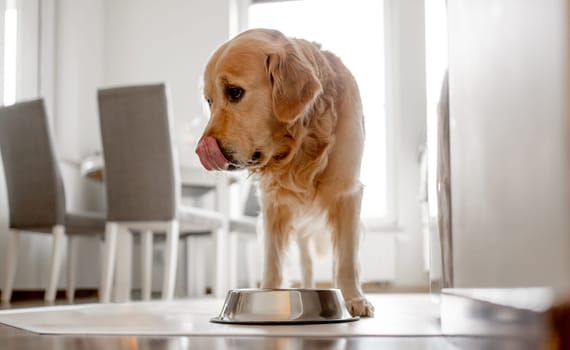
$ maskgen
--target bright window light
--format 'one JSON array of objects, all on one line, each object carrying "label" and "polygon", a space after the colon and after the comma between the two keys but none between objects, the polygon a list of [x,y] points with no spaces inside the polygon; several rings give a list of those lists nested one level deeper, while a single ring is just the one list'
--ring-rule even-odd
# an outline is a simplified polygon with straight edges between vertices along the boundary
[{"label": "bright window light", "polygon": [[291,37],[297,37],[321,43],[324,49],[330,50],[340,57],[354,75],[359,85],[363,104],[366,129],[366,140],[364,156],[361,172],[361,180],[365,187],[362,209],[363,218],[386,218],[388,213],[387,186],[387,155],[385,101],[383,1],[359,0],[302,0],[253,4],[249,8],[249,28],[270,28],[278,30]]},{"label": "bright window light", "polygon": [[18,16],[16,8],[11,6],[9,1],[7,8],[5,11],[5,26],[4,30],[5,34],[4,41],[4,90],[3,101],[4,105],[9,105],[14,104],[16,97],[16,87],[17,41],[17,24]]}]

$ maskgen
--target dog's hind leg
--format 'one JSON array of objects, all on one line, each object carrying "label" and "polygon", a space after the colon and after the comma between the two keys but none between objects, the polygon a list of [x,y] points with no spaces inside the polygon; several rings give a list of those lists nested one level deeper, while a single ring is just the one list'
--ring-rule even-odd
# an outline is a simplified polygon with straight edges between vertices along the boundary
[{"label": "dog's hind leg", "polygon": [[313,264],[311,246],[312,240],[312,236],[305,234],[299,234],[297,241],[299,249],[302,277],[302,288],[315,288],[315,284],[313,272]]}]

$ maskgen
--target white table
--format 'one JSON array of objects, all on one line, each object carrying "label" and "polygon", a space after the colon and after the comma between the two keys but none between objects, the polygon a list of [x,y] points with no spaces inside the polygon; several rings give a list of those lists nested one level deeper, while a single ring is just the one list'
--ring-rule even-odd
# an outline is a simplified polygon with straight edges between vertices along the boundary
[{"label": "white table", "polygon": [[[214,240],[214,250],[216,257],[216,278],[213,284],[214,294],[219,297],[225,296],[228,286],[228,273],[229,269],[228,254],[228,234],[230,211],[230,185],[237,181],[239,177],[225,173],[211,173],[202,168],[195,165],[182,165],[180,169],[180,181],[183,188],[189,188],[211,190],[215,191],[216,199],[216,209],[226,217],[225,229],[219,230]],[[132,234],[118,234],[117,247],[117,255],[115,277],[115,289],[113,300],[117,302],[130,301],[132,266],[132,253],[133,239]],[[95,154],[84,159],[80,165],[80,171],[82,175],[95,181],[104,182],[104,161],[101,154]]]}]

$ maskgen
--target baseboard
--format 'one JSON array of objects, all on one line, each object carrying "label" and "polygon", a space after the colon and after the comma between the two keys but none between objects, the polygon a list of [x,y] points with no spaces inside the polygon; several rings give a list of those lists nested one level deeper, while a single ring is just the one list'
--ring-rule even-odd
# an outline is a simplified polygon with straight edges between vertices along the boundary
[{"label": "baseboard", "polygon": [[[45,292],[44,290],[13,290],[12,295],[11,302],[25,302],[32,301],[43,300]],[[86,289],[77,289],[75,292],[75,299],[92,298],[98,298],[98,290],[93,288],[93,289],[88,288]],[[58,290],[56,294],[56,300],[64,300],[67,298],[65,290]],[[0,296],[3,294],[0,290]]]},{"label": "baseboard", "polygon": [[[408,286],[404,287],[398,286],[394,286],[391,282],[383,281],[370,281],[362,284],[363,291],[366,293],[428,293],[430,289],[426,286]],[[44,290],[29,290],[13,290],[11,302],[19,302],[42,301],[44,297]],[[98,290],[94,288],[84,288],[75,290],[75,299],[98,299]],[[332,288],[332,282],[316,282],[316,288]],[[56,296],[56,300],[66,300],[66,290],[58,290]],[[135,289],[131,292],[133,293],[133,298],[136,299],[140,297],[140,290]],[[206,296],[212,294],[212,287],[207,287],[205,291]],[[300,288],[300,282],[293,282],[291,286],[293,288]],[[0,297],[2,294],[0,290]],[[156,295],[159,296],[160,292]]]}]

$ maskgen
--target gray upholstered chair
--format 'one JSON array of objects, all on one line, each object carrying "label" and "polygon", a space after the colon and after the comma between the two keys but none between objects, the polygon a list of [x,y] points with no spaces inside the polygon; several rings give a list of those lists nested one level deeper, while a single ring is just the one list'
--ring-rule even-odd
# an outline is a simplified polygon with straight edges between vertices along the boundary
[{"label": "gray upholstered chair", "polygon": [[[107,232],[112,235],[142,232],[142,240],[143,268],[142,285],[143,299],[150,299],[151,246],[153,234],[166,234],[166,241],[162,293],[162,299],[173,299],[174,291],[179,237],[208,233],[213,236],[216,256],[213,262],[215,266],[214,292],[219,295],[226,292],[222,288],[223,281],[227,279],[226,253],[224,248],[229,220],[217,212],[205,209],[180,205],[180,190],[179,169],[171,135],[171,125],[167,102],[166,90],[163,84],[138,86],[103,89],[98,92],[99,109],[105,168],[105,176],[108,206]],[[110,266],[102,283],[102,292],[103,300],[109,301],[113,271]],[[131,285],[117,280],[117,284]]]},{"label": "gray upholstered chair", "polygon": [[[67,236],[71,239],[76,235],[89,235],[99,239],[104,232],[105,222],[103,214],[85,213],[66,213],[65,194],[59,168],[55,157],[43,102],[40,98],[32,101],[18,103],[7,107],[0,107],[0,147],[5,175],[9,206],[10,234],[7,252],[5,283],[2,292],[2,303],[9,303],[12,293],[18,250],[19,234],[26,232],[50,234],[54,237],[49,284],[45,294],[45,301],[51,302],[55,301],[58,280]],[[73,275],[68,280],[68,299],[72,300],[74,292]],[[68,247],[74,246],[69,241]]]}]

